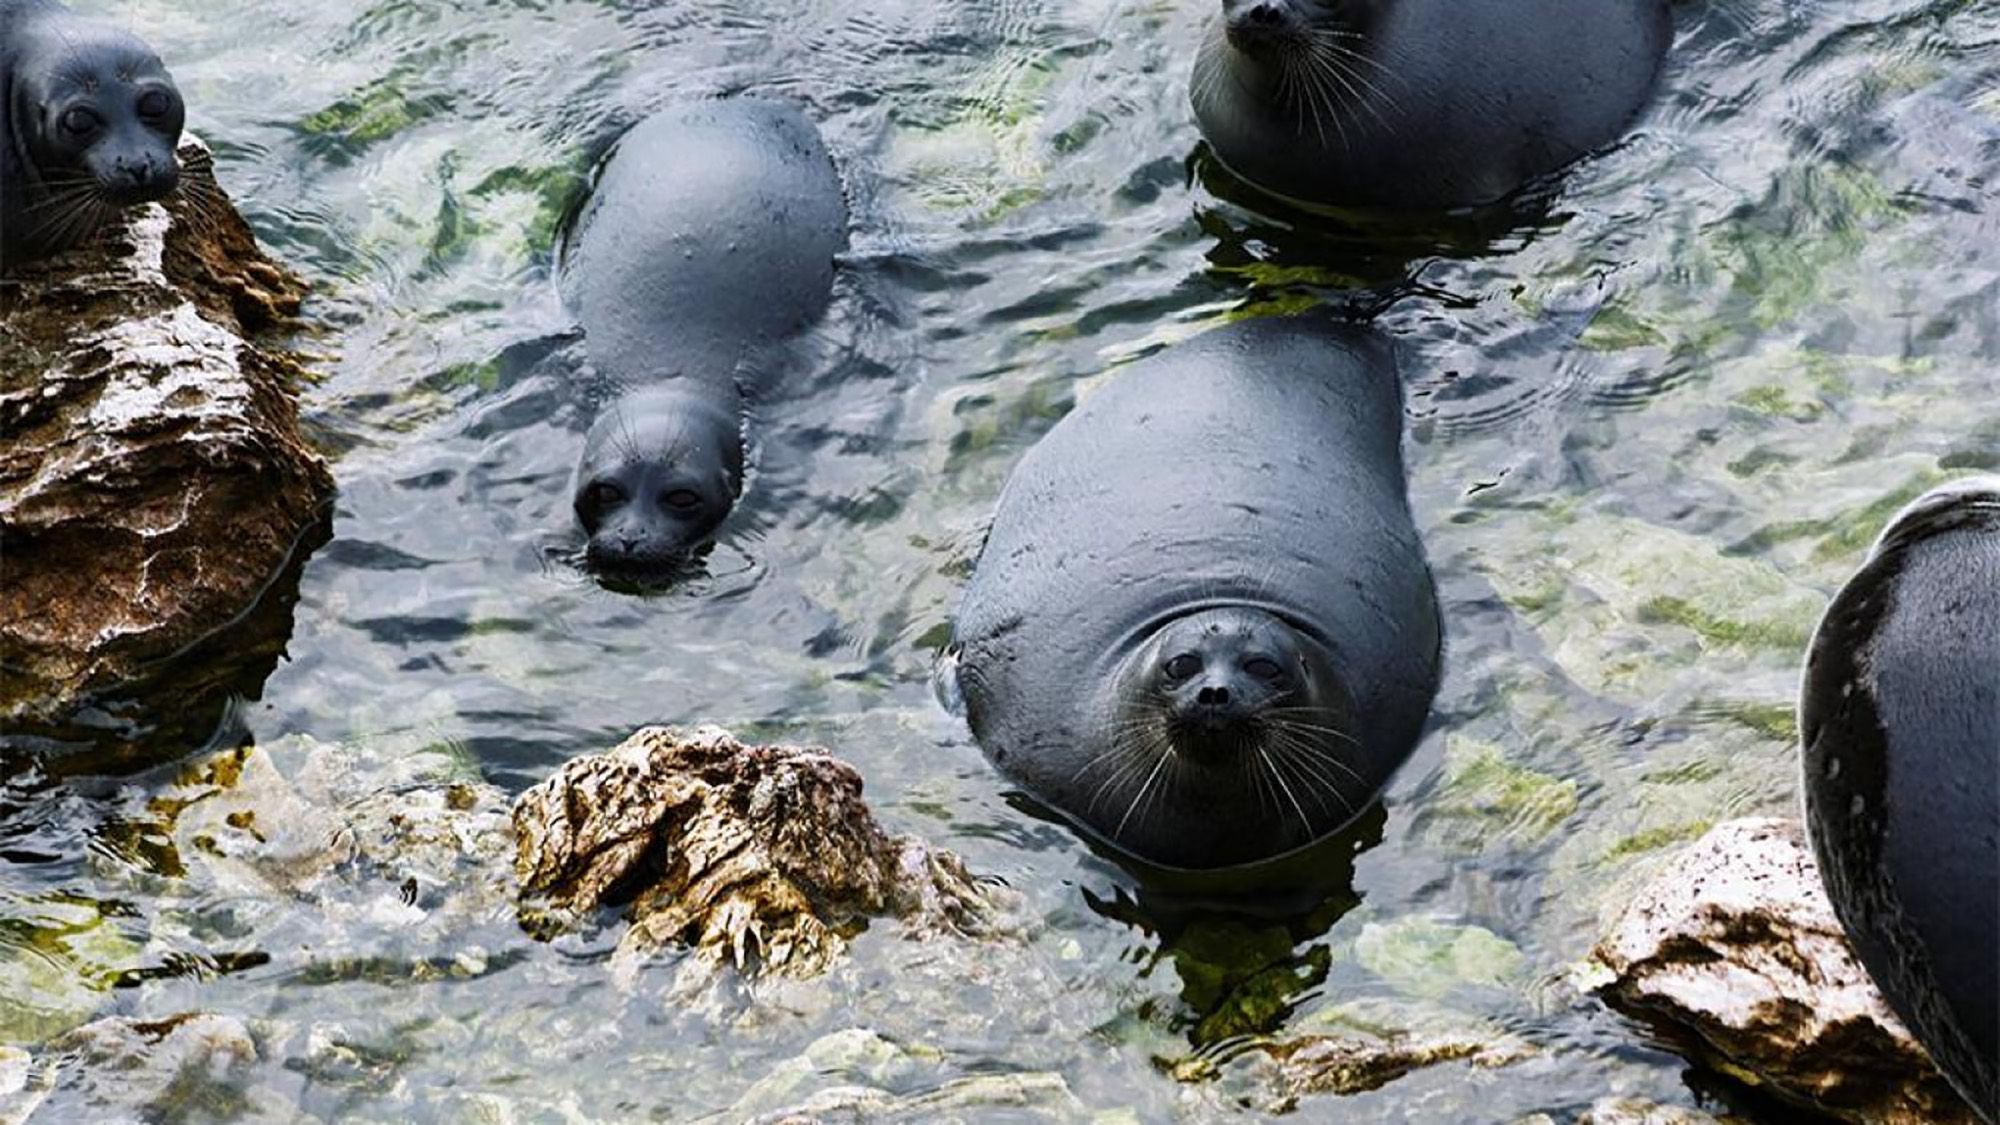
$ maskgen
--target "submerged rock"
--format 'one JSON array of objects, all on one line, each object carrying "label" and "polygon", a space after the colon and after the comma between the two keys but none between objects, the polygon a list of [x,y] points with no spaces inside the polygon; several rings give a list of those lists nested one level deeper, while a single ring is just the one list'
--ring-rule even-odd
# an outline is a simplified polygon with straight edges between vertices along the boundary
[{"label": "submerged rock", "polygon": [[1425,1068],[1456,1063],[1490,1071],[1539,1057],[1538,1049],[1500,1028],[1439,1007],[1375,999],[1350,1002],[1312,1015],[1305,1023],[1314,1030],[1284,1037],[1256,1037],[1221,1052],[1205,1052],[1166,1064],[1173,1077],[1187,1084],[1224,1080],[1231,1102],[1251,1105],[1268,1114],[1293,1113],[1308,1097],[1354,1095],[1376,1090]]},{"label": "submerged rock", "polygon": [[[247,1091],[250,1072],[260,1055],[247,1026],[231,1017],[192,1012],[155,1022],[109,1017],[75,1029],[52,1043],[49,1048],[51,1089],[45,1092],[46,1101],[19,1118],[23,1121],[164,1121],[241,1119],[259,1108]],[[268,1112],[255,1115],[261,1120],[282,1120]]]},{"label": "submerged rock", "polygon": [[524,892],[540,898],[559,927],[602,905],[627,905],[632,925],[619,946],[625,959],[677,943],[693,947],[699,963],[810,977],[828,967],[871,916],[895,916],[918,928],[982,932],[996,900],[994,889],[975,882],[955,856],[909,837],[891,837],[880,828],[861,796],[862,780],[850,766],[820,751],[778,746],[747,747],[721,728],[701,727],[687,733],[664,728],[645,728],[607,754],[577,759],[521,797],[514,807],[517,876]]},{"label": "submerged rock", "polygon": [[[235,690],[255,689],[288,639],[298,563],[323,537],[333,483],[323,460],[300,439],[292,387],[301,370],[295,355],[250,339],[283,325],[299,308],[304,283],[263,256],[250,231],[214,180],[205,149],[182,147],[183,184],[164,204],[146,204],[78,250],[10,270],[0,288],[0,542],[8,579],[0,588],[0,721],[12,735],[79,740],[78,721],[101,728],[139,703],[171,701],[171,718],[198,726],[215,720],[189,714]],[[91,705],[113,709],[112,716],[82,716]]]},{"label": "submerged rock", "polygon": [[1977,1121],[1890,1009],[1858,962],[1831,907],[1799,824],[1774,818],[1724,822],[1681,853],[1630,904],[1593,952],[1596,988],[1606,1001],[1629,1014],[1663,1026],[1699,1060],[1734,1078],[1841,1120],[1872,1125],[1977,1125]]}]

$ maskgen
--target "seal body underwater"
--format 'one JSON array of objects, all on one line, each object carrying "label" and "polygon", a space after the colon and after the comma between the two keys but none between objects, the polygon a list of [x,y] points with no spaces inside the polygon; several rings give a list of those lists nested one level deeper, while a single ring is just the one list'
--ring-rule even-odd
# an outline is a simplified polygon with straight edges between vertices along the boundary
[{"label": "seal body underwater", "polygon": [[1401,393],[1392,350],[1376,333],[1301,319],[1249,321],[1212,331],[1119,372],[1032,448],[1012,473],[954,624],[957,688],[976,739],[1000,772],[1111,848],[1161,868],[1210,869],[1260,863],[1328,836],[1362,811],[1416,743],[1438,681],[1441,638],[1435,592],[1407,504],[1401,454]]},{"label": "seal body underwater", "polygon": [[0,139],[0,264],[19,264],[71,248],[88,238],[123,208],[165,198],[178,184],[179,168],[175,153],[186,115],[181,96],[158,56],[136,36],[80,18],[53,0],[0,0]]},{"label": "seal body underwater", "polygon": [[1819,866],[1833,905],[1871,977],[1949,1079],[1989,1123],[2000,1119],[2000,477],[1982,477],[1940,488],[1918,499],[1893,520],[1861,569],[1836,596],[1815,634],[1807,660],[1800,705],[1806,815]]},{"label": "seal body underwater", "polygon": [[1189,88],[1199,127],[1223,165],[1266,192],[1310,204],[1411,208],[1489,204],[1615,140],[1648,100],[1672,35],[1668,0],[1220,0],[1222,9],[1200,47]]},{"label": "seal body underwater", "polygon": [[783,103],[741,97],[666,108],[639,123],[620,139],[606,159],[566,242],[561,275],[565,300],[580,319],[589,363],[615,396],[592,424],[573,484],[573,510],[588,539],[585,561],[602,576],[648,584],[662,581],[717,532],[743,487],[746,411],[758,392],[793,362],[796,339],[820,317],[831,299],[836,255],[846,246],[847,210],[841,179],[815,128],[796,108]]}]

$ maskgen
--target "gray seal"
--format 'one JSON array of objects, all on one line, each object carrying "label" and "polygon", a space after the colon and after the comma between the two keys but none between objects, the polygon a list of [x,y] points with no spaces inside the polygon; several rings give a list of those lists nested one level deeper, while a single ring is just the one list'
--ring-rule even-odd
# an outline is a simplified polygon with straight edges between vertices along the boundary
[{"label": "gray seal", "polygon": [[846,247],[847,213],[841,179],[814,126],[790,104],[752,99],[727,99],[670,107],[638,123],[609,152],[566,241],[561,272],[565,300],[581,322],[588,361],[613,398],[590,428],[572,487],[574,513],[588,539],[585,560],[601,576],[648,585],[669,579],[721,527],[744,486],[746,413],[756,396],[795,360],[795,343],[831,301],[836,255]]},{"label": "gray seal", "polygon": [[1401,456],[1402,398],[1392,349],[1374,332],[1308,319],[1264,319],[1216,329],[1117,374],[1034,446],[1012,472],[955,621],[956,685],[975,738],[1001,773],[1103,844],[1152,866],[1188,870],[1259,864],[1322,839],[1360,814],[1415,745],[1439,679],[1440,634],[1435,592],[1407,504]]},{"label": "gray seal", "polygon": [[175,152],[186,116],[181,96],[160,59],[145,43],[125,32],[82,19],[52,0],[0,0],[0,95],[6,103],[0,117],[0,263],[16,265],[69,249],[89,238],[123,208],[165,198],[178,184],[179,167]]},{"label": "gray seal", "polygon": [[1952,1083],[1989,1123],[2000,1119],[2000,477],[1981,477],[1933,490],[1896,515],[1861,569],[1836,596],[1817,629],[1807,660],[1799,708],[1806,816],[1821,872],[1832,903],[1870,976]]},{"label": "gray seal", "polygon": [[1489,204],[1615,140],[1648,100],[1673,32],[1667,0],[1222,0],[1222,11],[1199,48],[1190,93],[1201,131],[1224,166],[1266,192],[1307,204],[1418,208]]}]

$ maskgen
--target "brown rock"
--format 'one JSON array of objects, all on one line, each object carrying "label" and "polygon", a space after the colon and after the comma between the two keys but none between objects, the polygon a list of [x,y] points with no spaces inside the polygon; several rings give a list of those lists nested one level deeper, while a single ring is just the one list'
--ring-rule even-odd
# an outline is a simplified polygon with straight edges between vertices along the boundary
[{"label": "brown rock", "polygon": [[76,251],[13,269],[0,289],[0,530],[0,726],[67,739],[83,707],[169,699],[177,716],[269,672],[288,634],[297,565],[322,538],[333,484],[323,460],[300,439],[292,387],[301,370],[293,354],[248,339],[283,324],[298,309],[304,284],[267,258],[214,180],[206,150],[184,145],[182,187],[165,203],[131,209],[125,222]]},{"label": "brown rock", "polygon": [[516,871],[524,893],[541,897],[560,925],[601,905],[627,905],[632,924],[620,947],[627,956],[673,943],[691,945],[703,963],[808,977],[825,969],[871,916],[896,916],[917,927],[981,931],[994,891],[974,881],[956,857],[911,838],[886,835],[862,799],[862,781],[853,768],[821,751],[778,746],[747,747],[719,728],[701,727],[688,734],[660,727],[641,730],[610,753],[571,761],[558,774],[523,795],[515,805]]},{"label": "brown rock", "polygon": [[1661,1026],[1698,1059],[1728,1075],[1839,1119],[1869,1125],[1978,1125],[1975,1119],[1889,1008],[1857,960],[1834,913],[1798,823],[1750,818],[1721,824],[1678,855],[1629,905],[1592,955],[1602,979],[1591,982],[1612,1006]]}]

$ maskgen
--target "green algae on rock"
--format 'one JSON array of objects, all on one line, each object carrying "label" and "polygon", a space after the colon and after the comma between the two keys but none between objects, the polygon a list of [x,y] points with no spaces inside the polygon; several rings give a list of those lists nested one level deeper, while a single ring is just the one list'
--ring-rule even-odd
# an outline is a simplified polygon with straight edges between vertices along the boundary
[{"label": "green algae on rock", "polygon": [[628,963],[648,951],[683,944],[693,947],[699,966],[812,977],[828,968],[872,916],[896,916],[909,928],[981,932],[1000,893],[974,880],[953,854],[883,832],[861,797],[862,781],[852,767],[820,751],[780,746],[745,746],[721,728],[644,728],[607,754],[576,759],[516,801],[513,818],[517,841],[515,869],[524,893],[536,904],[523,914],[538,929],[564,926],[602,905],[628,905],[632,924],[618,947]]}]

